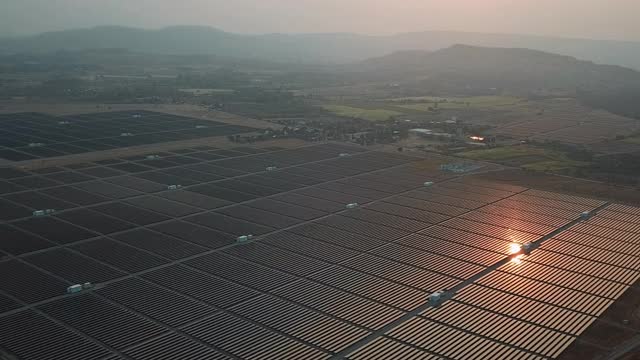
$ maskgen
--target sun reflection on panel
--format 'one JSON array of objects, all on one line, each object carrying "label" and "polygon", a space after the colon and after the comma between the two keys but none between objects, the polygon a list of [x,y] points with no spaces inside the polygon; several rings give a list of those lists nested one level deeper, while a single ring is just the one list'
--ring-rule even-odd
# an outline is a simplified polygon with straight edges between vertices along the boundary
[{"label": "sun reflection on panel", "polygon": [[[511,260],[512,263],[518,265],[522,263],[522,259],[524,256],[524,254],[520,254],[522,250],[523,249],[521,244],[517,243],[511,243],[509,246],[509,254],[514,255]],[[515,254],[519,254],[519,255],[515,255]]]},{"label": "sun reflection on panel", "polygon": [[514,254],[519,253],[522,249],[522,245],[517,243],[511,243],[509,246],[509,250],[510,254]]},{"label": "sun reflection on panel", "polygon": [[512,258],[511,261],[513,264],[518,265],[522,263],[522,258],[525,256],[521,254]]}]

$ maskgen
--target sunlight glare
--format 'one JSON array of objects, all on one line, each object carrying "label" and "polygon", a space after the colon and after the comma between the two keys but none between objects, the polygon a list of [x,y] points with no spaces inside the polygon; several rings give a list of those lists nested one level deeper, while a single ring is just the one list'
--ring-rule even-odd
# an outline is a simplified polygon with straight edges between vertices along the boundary
[{"label": "sunlight glare", "polygon": [[[521,260],[524,256],[524,254],[520,254],[519,253],[522,251],[522,245],[518,243],[511,243],[509,246],[509,250],[510,254],[515,256],[512,257],[511,260],[512,263],[517,265],[521,264],[522,260]],[[514,254],[518,254],[520,255],[516,255]]]},{"label": "sunlight glare", "polygon": [[522,249],[522,245],[517,243],[511,243],[509,248],[510,254],[514,254],[519,253]]},{"label": "sunlight glare", "polygon": [[516,265],[520,265],[522,263],[522,259],[524,255],[521,254],[516,256],[511,259],[511,262]]}]

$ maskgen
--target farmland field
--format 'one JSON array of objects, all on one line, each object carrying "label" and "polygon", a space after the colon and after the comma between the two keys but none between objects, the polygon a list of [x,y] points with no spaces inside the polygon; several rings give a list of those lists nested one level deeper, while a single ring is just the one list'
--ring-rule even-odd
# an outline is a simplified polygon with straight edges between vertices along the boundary
[{"label": "farmland field", "polygon": [[525,169],[537,171],[558,171],[588,166],[589,162],[576,161],[569,158],[562,152],[535,147],[527,146],[519,146],[515,147],[504,147],[491,149],[466,151],[458,155],[469,159],[500,162],[512,165],[517,165]]},{"label": "farmland field", "polygon": [[470,159],[492,161],[499,161],[512,159],[526,156],[528,157],[534,155],[539,156],[545,154],[544,150],[525,146],[520,146],[516,147],[504,147],[482,150],[477,150],[467,151],[460,154],[462,156]]},{"label": "farmland field", "polygon": [[186,89],[179,89],[180,92],[188,93],[194,95],[202,95],[223,94],[227,94],[234,93],[235,91],[231,89],[224,89],[202,88],[188,88],[190,89],[184,88]]},{"label": "farmland field", "polygon": [[638,135],[634,136],[628,137],[620,141],[622,142],[630,144],[640,144],[640,136]]},{"label": "farmland field", "polygon": [[434,107],[440,110],[458,110],[463,109],[486,110],[513,109],[524,104],[523,99],[514,97],[492,96],[478,96],[474,97],[451,97],[447,98],[437,97],[413,97],[388,99],[370,102],[353,102],[345,104],[328,104],[320,106],[330,112],[339,116],[359,118],[372,121],[381,121],[388,120],[390,116],[407,115],[411,114],[418,115],[431,113]]},{"label": "farmland field", "polygon": [[397,111],[382,109],[367,109],[354,107],[350,106],[336,105],[323,105],[322,108],[338,116],[346,117],[357,118],[373,121],[384,121],[388,120],[392,116],[402,115],[402,113]]},{"label": "farmland field", "polygon": [[509,107],[518,105],[525,100],[516,97],[502,96],[476,96],[472,97],[412,97],[392,99],[391,101],[395,103],[402,102],[411,102],[413,103],[398,105],[403,108],[426,111],[430,108],[435,107],[437,102],[437,108],[444,109],[480,108]]}]

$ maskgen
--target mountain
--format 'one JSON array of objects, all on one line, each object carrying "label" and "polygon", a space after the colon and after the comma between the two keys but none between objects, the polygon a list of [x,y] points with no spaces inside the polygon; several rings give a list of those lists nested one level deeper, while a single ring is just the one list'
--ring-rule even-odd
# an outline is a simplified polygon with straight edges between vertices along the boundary
[{"label": "mountain", "polygon": [[606,41],[558,38],[535,36],[434,31],[383,36],[370,36],[344,33],[322,34],[287,34],[243,35],[225,32],[211,27],[178,26],[155,30],[148,30],[112,26],[52,32],[31,36],[0,39],[0,53],[44,52],[62,50],[76,50],[118,48],[140,52],[182,55],[204,54],[238,58],[248,58],[284,62],[323,63],[342,63],[355,62],[401,50],[436,50],[458,44],[465,44],[488,47],[527,48],[572,56],[580,59],[629,67],[640,69],[640,42]]},{"label": "mountain", "polygon": [[[459,32],[421,32],[401,34],[394,36],[394,43],[401,44],[399,50],[415,49],[420,50],[433,50],[445,48],[457,44],[464,44],[482,47],[507,48],[523,48],[570,56],[583,60],[589,60],[597,63],[624,66],[640,70],[640,42],[576,39],[526,35],[494,34]],[[409,46],[421,44],[424,46]]]},{"label": "mountain", "polygon": [[378,49],[379,45],[370,37],[347,34],[323,34],[301,35],[270,34],[266,35],[244,35],[225,32],[211,27],[178,26],[155,30],[149,30],[121,27],[108,26],[85,29],[52,32],[26,37],[0,39],[0,53],[16,53],[47,52],[63,50],[73,51],[92,49],[125,49],[136,52],[175,55],[192,55],[197,54],[214,55],[232,58],[251,58],[261,60],[288,62],[323,63],[360,60],[367,57],[385,54],[386,50]]},{"label": "mountain", "polygon": [[523,89],[532,90],[543,88],[572,90],[579,89],[617,88],[640,85],[640,72],[624,67],[612,65],[601,65],[567,56],[548,53],[536,50],[513,48],[493,48],[464,45],[455,45],[448,48],[432,52],[428,51],[402,51],[381,57],[369,59],[353,66],[363,72],[375,73],[397,81],[410,80],[414,81],[440,79],[451,81],[461,81],[467,84],[477,84],[483,86],[506,88],[513,90]]},{"label": "mountain", "polygon": [[617,114],[640,118],[640,71],[614,65],[602,65],[568,56],[546,53],[539,50],[477,47],[465,45],[455,45],[448,48],[432,52],[426,51],[403,51],[371,59],[345,67],[346,71],[359,72],[363,78],[374,76],[377,81],[382,81],[399,83],[404,91],[423,93],[427,90],[448,93],[488,94],[494,92],[526,95],[537,94],[564,94],[575,96],[588,105],[605,109]]}]

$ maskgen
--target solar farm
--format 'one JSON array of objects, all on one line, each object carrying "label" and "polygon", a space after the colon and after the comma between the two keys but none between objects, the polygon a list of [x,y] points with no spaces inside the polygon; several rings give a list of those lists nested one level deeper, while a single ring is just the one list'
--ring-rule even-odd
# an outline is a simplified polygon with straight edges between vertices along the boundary
[{"label": "solar farm", "polygon": [[250,132],[256,130],[248,127],[227,124],[220,122],[196,119],[175,115],[145,111],[121,111],[57,117],[38,113],[0,114],[0,121],[0,158],[12,161],[21,161],[54,157],[141,145]]},{"label": "solar farm", "polygon": [[553,141],[570,144],[594,144],[613,139],[620,135],[625,135],[637,131],[638,125],[636,120],[600,111],[589,111],[579,106],[561,105],[550,105],[544,114],[530,115],[520,120],[508,123],[495,129],[494,134],[520,139],[530,139],[538,141]]},{"label": "solar farm", "polygon": [[[331,143],[287,148],[271,146],[195,147],[32,170],[10,167],[0,168],[0,358],[13,359],[558,359],[583,358],[573,350],[580,340],[639,279],[640,208],[478,179],[472,175],[443,171],[447,158],[434,155],[422,157]],[[610,324],[615,330],[633,332],[638,322]]]}]

